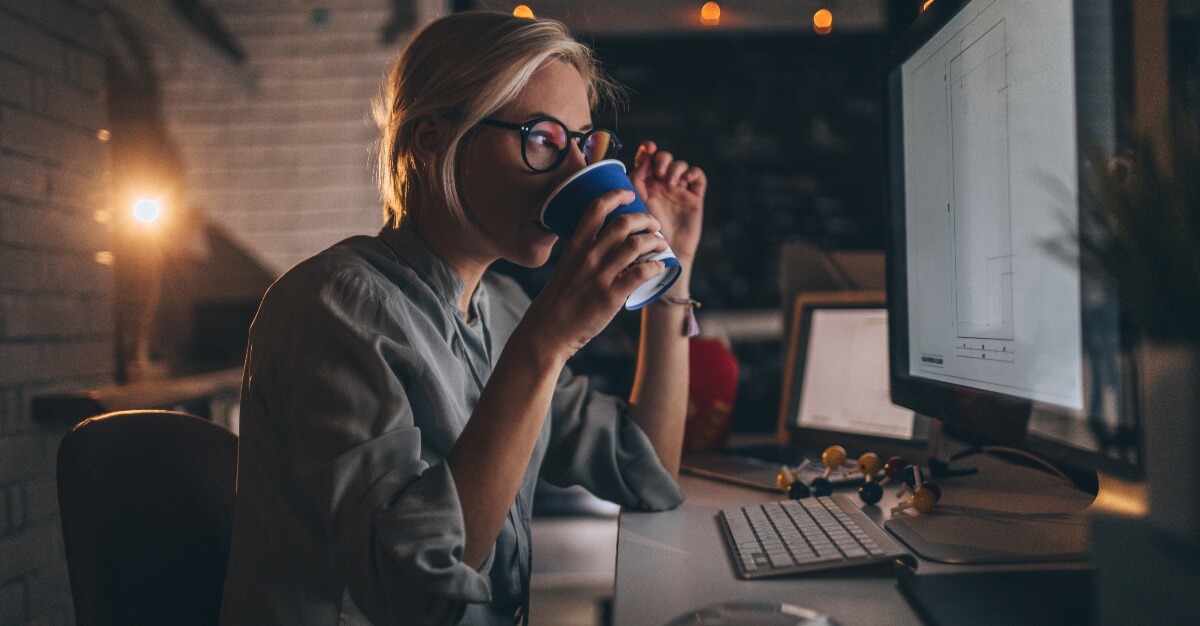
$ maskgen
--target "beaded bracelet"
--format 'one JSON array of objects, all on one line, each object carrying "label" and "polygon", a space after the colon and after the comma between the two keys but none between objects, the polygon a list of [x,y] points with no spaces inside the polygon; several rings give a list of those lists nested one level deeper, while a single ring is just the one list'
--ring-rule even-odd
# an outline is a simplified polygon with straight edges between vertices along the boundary
[{"label": "beaded bracelet", "polygon": [[694,313],[694,309],[702,307],[701,303],[689,297],[676,298],[665,295],[659,298],[656,302],[663,305],[687,306],[687,314],[682,329],[682,336],[690,338],[699,335],[699,328]]}]

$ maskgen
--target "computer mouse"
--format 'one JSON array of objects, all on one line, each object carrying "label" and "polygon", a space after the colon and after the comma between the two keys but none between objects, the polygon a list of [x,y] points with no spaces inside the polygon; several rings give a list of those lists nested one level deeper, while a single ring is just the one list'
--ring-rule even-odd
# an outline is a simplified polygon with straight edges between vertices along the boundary
[{"label": "computer mouse", "polygon": [[835,622],[827,616],[812,610],[785,603],[753,602],[729,602],[706,605],[677,617],[666,626],[709,625],[802,626],[837,626]]}]

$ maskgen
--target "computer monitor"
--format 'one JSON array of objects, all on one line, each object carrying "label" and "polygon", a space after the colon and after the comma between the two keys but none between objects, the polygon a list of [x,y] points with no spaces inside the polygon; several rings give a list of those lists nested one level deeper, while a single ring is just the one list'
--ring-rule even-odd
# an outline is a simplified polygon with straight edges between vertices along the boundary
[{"label": "computer monitor", "polygon": [[1081,194],[1091,153],[1115,154],[1127,71],[1123,20],[1128,8],[1107,0],[936,0],[901,39],[888,77],[891,228],[888,256],[889,359],[893,402],[939,420],[958,433],[1042,453],[1057,461],[1134,477],[1142,471],[1133,381],[1116,296],[1082,271],[1070,254],[1086,211],[1081,211]]}]

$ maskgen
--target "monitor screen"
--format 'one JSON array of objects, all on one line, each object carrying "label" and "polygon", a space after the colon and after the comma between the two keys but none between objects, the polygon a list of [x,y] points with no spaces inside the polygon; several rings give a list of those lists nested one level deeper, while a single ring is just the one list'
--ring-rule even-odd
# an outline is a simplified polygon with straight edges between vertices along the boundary
[{"label": "monitor screen", "polygon": [[1113,108],[1096,108],[1091,99],[1113,97],[1113,79],[1097,81],[1093,60],[1100,48],[1113,55],[1112,29],[1096,29],[1093,11],[1105,4],[1075,0],[974,0],[944,5],[902,45],[889,78],[889,121],[891,141],[892,233],[888,270],[893,400],[900,404],[989,438],[1024,444],[1027,432],[1058,447],[1127,465],[1136,461],[1123,365],[1116,298],[1083,274],[1073,253],[1080,222],[1081,157],[1096,148],[1112,149]]},{"label": "monitor screen", "polygon": [[971,3],[901,65],[904,147],[906,212],[908,262],[910,371],[915,376],[1079,408],[1082,402],[1078,264],[1056,258],[1046,241],[1065,236],[1074,228],[1077,177],[1074,105],[1073,68],[1070,2],[975,2]]},{"label": "monitor screen", "polygon": [[838,309],[813,309],[809,326],[796,424],[801,427],[823,429],[854,434],[910,440],[914,438],[914,415],[912,411],[893,405],[888,387],[887,342],[887,314],[885,309]]}]

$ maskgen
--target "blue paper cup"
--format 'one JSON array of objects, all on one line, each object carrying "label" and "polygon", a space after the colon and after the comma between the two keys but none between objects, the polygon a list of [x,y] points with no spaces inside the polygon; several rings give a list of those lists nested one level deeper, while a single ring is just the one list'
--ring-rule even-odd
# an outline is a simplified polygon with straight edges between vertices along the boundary
[{"label": "blue paper cup", "polygon": [[[605,225],[618,216],[623,214],[649,211],[626,174],[625,165],[618,160],[608,159],[591,164],[577,172],[557,187],[551,194],[541,211],[541,223],[565,240],[572,236],[587,209],[596,198],[614,189],[627,189],[634,192],[635,198],[631,204],[619,206],[605,217]],[[625,309],[636,310],[657,299],[671,287],[681,274],[682,268],[669,246],[665,251],[648,253],[638,258],[635,263],[651,260],[663,261],[665,268],[663,272],[635,289],[625,302]]]}]

